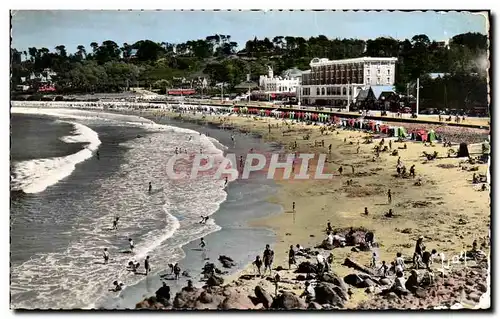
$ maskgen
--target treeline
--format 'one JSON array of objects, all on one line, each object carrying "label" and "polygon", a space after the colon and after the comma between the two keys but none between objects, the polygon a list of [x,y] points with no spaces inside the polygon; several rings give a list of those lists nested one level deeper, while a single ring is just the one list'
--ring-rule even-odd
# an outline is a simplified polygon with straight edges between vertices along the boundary
[{"label": "treeline", "polygon": [[[47,76],[44,72],[49,69],[58,74],[52,78],[59,92],[104,92],[119,91],[131,86],[152,86],[157,88],[174,87],[200,87],[202,83],[199,78],[208,77],[208,87],[223,82],[228,84],[229,90],[239,83],[246,80],[246,74],[250,73],[253,81],[257,80],[259,75],[267,73],[267,65],[273,66],[276,75],[289,68],[309,69],[310,60],[316,57],[334,59],[354,58],[365,56],[398,58],[396,73],[396,87],[399,92],[406,93],[408,84],[413,84],[418,76],[425,84],[422,93],[426,98],[451,101],[460,99],[457,94],[469,94],[464,98],[480,104],[484,102],[474,93],[465,93],[476,89],[478,83],[486,87],[486,74],[488,66],[487,52],[489,44],[487,36],[477,33],[458,34],[450,39],[448,47],[421,34],[401,41],[391,38],[382,37],[367,41],[356,39],[330,39],[322,35],[306,39],[301,37],[277,36],[272,39],[267,38],[250,40],[239,50],[237,43],[231,40],[231,35],[212,35],[205,38],[177,44],[165,42],[158,43],[148,40],[139,41],[133,44],[120,45],[110,40],[99,44],[93,41],[88,49],[80,44],[72,54],[64,45],[55,46],[54,51],[44,48],[30,48],[26,51],[11,50],[11,83],[13,87],[21,83],[21,78],[28,78],[29,84],[35,88],[40,85],[40,78]],[[435,81],[446,82],[450,86],[445,93],[442,85],[442,91],[434,89],[425,93],[428,84],[433,85]],[[443,79],[436,80],[424,79],[427,73],[445,73],[449,75]],[[453,90],[454,83],[466,84],[474,82],[474,87]]]}]

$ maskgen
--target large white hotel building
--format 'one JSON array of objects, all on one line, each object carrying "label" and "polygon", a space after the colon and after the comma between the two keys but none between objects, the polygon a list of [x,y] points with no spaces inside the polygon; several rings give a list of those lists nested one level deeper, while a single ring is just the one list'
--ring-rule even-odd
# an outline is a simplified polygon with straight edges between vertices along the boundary
[{"label": "large white hotel building", "polygon": [[377,57],[362,57],[353,59],[333,60],[314,58],[310,64],[311,69],[302,73],[302,81],[300,89],[300,104],[311,105],[344,106],[354,102],[360,90],[367,89],[372,86],[393,86],[395,81],[395,66],[397,58],[391,57],[387,58]]}]

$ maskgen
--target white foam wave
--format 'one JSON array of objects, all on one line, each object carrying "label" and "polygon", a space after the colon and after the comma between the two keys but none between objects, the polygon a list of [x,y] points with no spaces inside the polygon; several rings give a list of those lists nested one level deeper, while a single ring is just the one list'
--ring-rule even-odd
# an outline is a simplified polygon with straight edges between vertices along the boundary
[{"label": "white foam wave", "polygon": [[14,168],[13,190],[21,190],[26,193],[38,193],[43,191],[48,187],[54,185],[63,179],[71,175],[77,164],[82,162],[92,157],[93,152],[96,151],[101,143],[97,133],[88,127],[79,123],[67,122],[74,126],[74,131],[75,135],[67,136],[60,139],[67,143],[89,143],[81,151],[64,157],[60,157],[43,159],[36,159],[24,161],[17,163]]}]

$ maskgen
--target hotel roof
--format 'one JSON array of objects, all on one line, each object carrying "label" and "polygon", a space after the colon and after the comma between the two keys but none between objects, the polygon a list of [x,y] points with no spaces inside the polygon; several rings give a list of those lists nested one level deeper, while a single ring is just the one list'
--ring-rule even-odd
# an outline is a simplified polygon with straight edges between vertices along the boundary
[{"label": "hotel roof", "polygon": [[397,57],[362,57],[358,58],[347,59],[337,60],[330,60],[326,58],[315,58],[311,60],[310,65],[313,66],[325,65],[336,64],[357,63],[366,62],[393,62],[397,61]]}]

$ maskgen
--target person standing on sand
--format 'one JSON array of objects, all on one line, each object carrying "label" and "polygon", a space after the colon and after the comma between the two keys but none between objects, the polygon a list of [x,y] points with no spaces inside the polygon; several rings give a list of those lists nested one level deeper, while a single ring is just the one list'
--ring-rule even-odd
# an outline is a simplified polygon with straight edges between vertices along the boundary
[{"label": "person standing on sand", "polygon": [[109,260],[109,253],[107,248],[104,248],[103,254],[104,264],[107,264]]},{"label": "person standing on sand", "polygon": [[328,147],[329,154],[331,154],[332,149],[332,145],[331,143]]},{"label": "person standing on sand", "polygon": [[257,269],[259,277],[260,275],[261,277],[261,273],[262,261],[260,257],[261,256],[256,256],[256,258],[254,262],[253,263]]},{"label": "person standing on sand", "polygon": [[272,265],[274,257],[274,251],[270,249],[270,248],[269,244],[267,244],[263,254],[264,267],[264,274],[263,272],[264,276],[268,268],[271,276],[272,270]]},{"label": "person standing on sand", "polygon": [[174,266],[174,272],[175,280],[178,280],[181,272],[181,269],[179,265],[178,264],[177,262]]},{"label": "person standing on sand", "polygon": [[295,251],[293,245],[290,245],[289,252],[288,251],[289,257],[288,263],[289,265],[289,269],[291,269],[291,265],[295,265],[296,263],[295,255]]},{"label": "person standing on sand", "polygon": [[413,178],[415,178],[415,165],[412,165],[410,168],[410,176]]},{"label": "person standing on sand", "polygon": [[392,200],[392,196],[390,188],[387,193],[388,201],[389,204],[391,204]]},{"label": "person standing on sand", "polygon": [[148,192],[151,193],[152,189],[152,183],[150,182],[149,181]]},{"label": "person standing on sand", "polygon": [[295,214],[295,202],[293,202],[292,205],[292,210]]},{"label": "person standing on sand", "polygon": [[373,251],[370,265],[371,268],[375,268],[376,266],[376,253],[374,252]]},{"label": "person standing on sand", "polygon": [[339,174],[342,175],[343,169],[341,165],[338,170]]},{"label": "person standing on sand", "polygon": [[382,261],[382,265],[379,270],[379,273],[382,272],[382,276],[385,277],[387,277],[388,269],[389,267],[387,266],[385,261]]},{"label": "person standing on sand", "polygon": [[389,149],[392,150],[392,140],[389,140]]},{"label": "person standing on sand", "polygon": [[365,215],[368,215],[369,214],[368,209],[369,208],[365,207],[364,212]]}]

